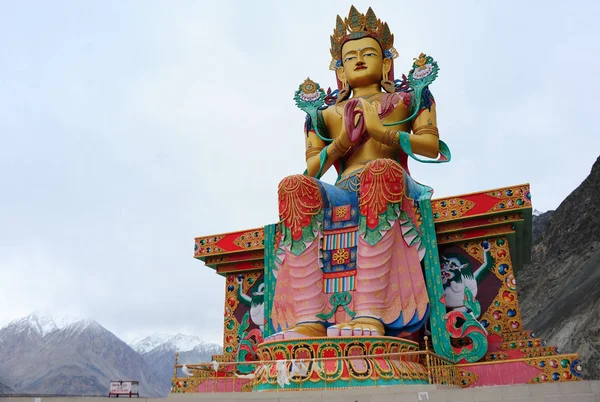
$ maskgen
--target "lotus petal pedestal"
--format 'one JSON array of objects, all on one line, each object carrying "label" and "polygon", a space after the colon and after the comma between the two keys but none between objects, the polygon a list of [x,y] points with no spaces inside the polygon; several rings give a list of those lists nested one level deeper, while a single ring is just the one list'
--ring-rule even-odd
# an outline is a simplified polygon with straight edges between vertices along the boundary
[{"label": "lotus petal pedestal", "polygon": [[[253,390],[258,391],[282,390],[281,383],[290,382],[282,388],[291,390],[312,389],[328,389],[369,386],[380,386],[410,384],[428,384],[427,369],[419,362],[426,356],[419,354],[418,344],[412,341],[391,337],[325,337],[323,338],[287,339],[266,342],[259,345],[259,357],[263,363],[261,370],[257,370],[257,377]],[[385,355],[403,353],[392,356]]]}]

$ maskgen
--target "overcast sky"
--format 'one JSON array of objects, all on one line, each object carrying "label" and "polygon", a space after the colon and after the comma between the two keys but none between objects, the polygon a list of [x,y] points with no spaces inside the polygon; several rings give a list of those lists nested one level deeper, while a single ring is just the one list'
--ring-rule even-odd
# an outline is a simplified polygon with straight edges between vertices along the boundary
[{"label": "overcast sky", "polygon": [[[222,335],[224,280],[192,257],[194,237],[262,226],[277,221],[276,187],[281,178],[304,171],[303,113],[294,107],[293,92],[308,75],[325,87],[336,84],[329,69],[329,39],[337,14],[347,15],[350,3],[339,1],[74,1],[0,1],[0,326],[38,309],[93,318],[125,340],[154,332],[190,333],[220,344]],[[554,209],[587,176],[600,151],[598,132],[599,56],[598,1],[503,1],[353,2],[361,12],[371,4],[378,16],[390,24],[400,56],[395,62],[397,75],[408,71],[412,61],[422,50],[438,60],[441,70],[432,90],[437,100],[440,135],[452,148],[453,162],[443,165],[411,165],[412,177],[435,188],[438,197],[531,182],[534,209]]]}]

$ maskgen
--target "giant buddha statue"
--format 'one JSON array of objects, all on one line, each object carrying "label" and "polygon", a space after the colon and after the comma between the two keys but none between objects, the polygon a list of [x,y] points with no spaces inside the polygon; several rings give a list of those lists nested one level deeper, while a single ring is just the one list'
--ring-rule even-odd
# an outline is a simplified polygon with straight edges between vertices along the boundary
[{"label": "giant buddha statue", "polygon": [[[426,162],[444,162],[449,160],[448,148],[439,139],[436,117],[436,104],[428,87],[437,75],[437,63],[430,57],[422,54],[417,58],[410,73],[401,80],[394,80],[394,59],[398,54],[394,47],[394,38],[387,24],[379,20],[371,8],[364,15],[352,7],[347,18],[338,17],[331,41],[331,69],[335,71],[338,90],[326,92],[308,78],[300,87],[295,98],[298,106],[307,113],[304,130],[307,168],[304,174],[286,177],[279,185],[278,194],[280,220],[275,265],[276,284],[270,320],[276,332],[269,340],[327,336],[362,336],[405,335],[419,330],[428,318],[430,305],[421,263],[427,250],[428,235],[422,231],[420,202],[431,198],[432,190],[412,179],[407,162],[409,157]],[[333,185],[318,180],[333,165],[339,176]]]},{"label": "giant buddha statue", "polygon": [[[284,178],[278,188],[279,221],[260,228],[196,238],[194,255],[225,277],[224,354],[213,356],[213,364],[198,376],[173,379],[173,392],[188,392],[208,383],[206,389],[272,391],[284,388],[302,390],[420,384],[475,386],[581,380],[578,355],[556,355],[556,350],[523,328],[514,273],[531,261],[531,193],[527,183],[432,200],[433,189],[412,179],[408,164],[409,159],[427,163],[449,162],[451,152],[439,136],[436,118],[437,105],[429,89],[439,73],[437,62],[429,55],[419,54],[406,75],[394,79],[395,42],[387,24],[378,19],[371,8],[363,15],[352,6],[347,18],[338,17],[331,40],[332,70],[336,73],[337,89],[326,91],[308,77],[293,95],[297,106],[307,115],[304,127],[306,172]],[[333,185],[320,180],[324,173],[333,167],[339,174]]]}]

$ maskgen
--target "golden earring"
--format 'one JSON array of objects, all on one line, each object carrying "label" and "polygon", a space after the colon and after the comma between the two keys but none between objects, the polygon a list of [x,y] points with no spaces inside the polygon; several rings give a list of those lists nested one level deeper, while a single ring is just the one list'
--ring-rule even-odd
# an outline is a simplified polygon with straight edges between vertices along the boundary
[{"label": "golden earring", "polygon": [[341,80],[343,88],[339,91],[338,96],[336,101],[336,105],[345,100],[350,96],[351,90],[350,86],[348,84],[345,79]]},{"label": "golden earring", "polygon": [[380,84],[383,89],[388,93],[394,93],[396,88],[395,87],[395,83],[392,81],[388,79],[388,73],[384,72],[383,76],[383,80],[381,80]]}]

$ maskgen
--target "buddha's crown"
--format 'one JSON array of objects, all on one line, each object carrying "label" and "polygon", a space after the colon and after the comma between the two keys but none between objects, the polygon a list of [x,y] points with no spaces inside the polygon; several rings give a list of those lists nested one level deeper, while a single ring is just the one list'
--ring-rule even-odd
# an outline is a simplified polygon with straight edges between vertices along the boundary
[{"label": "buddha's crown", "polygon": [[389,58],[394,58],[399,55],[393,46],[394,37],[389,28],[388,24],[378,19],[373,11],[370,7],[365,15],[360,13],[352,5],[347,18],[343,19],[338,15],[336,21],[336,25],[333,35],[331,35],[331,49],[332,61],[329,69],[334,70],[342,66],[341,51],[343,44],[350,40],[371,37],[378,41],[384,53],[384,57]]}]

